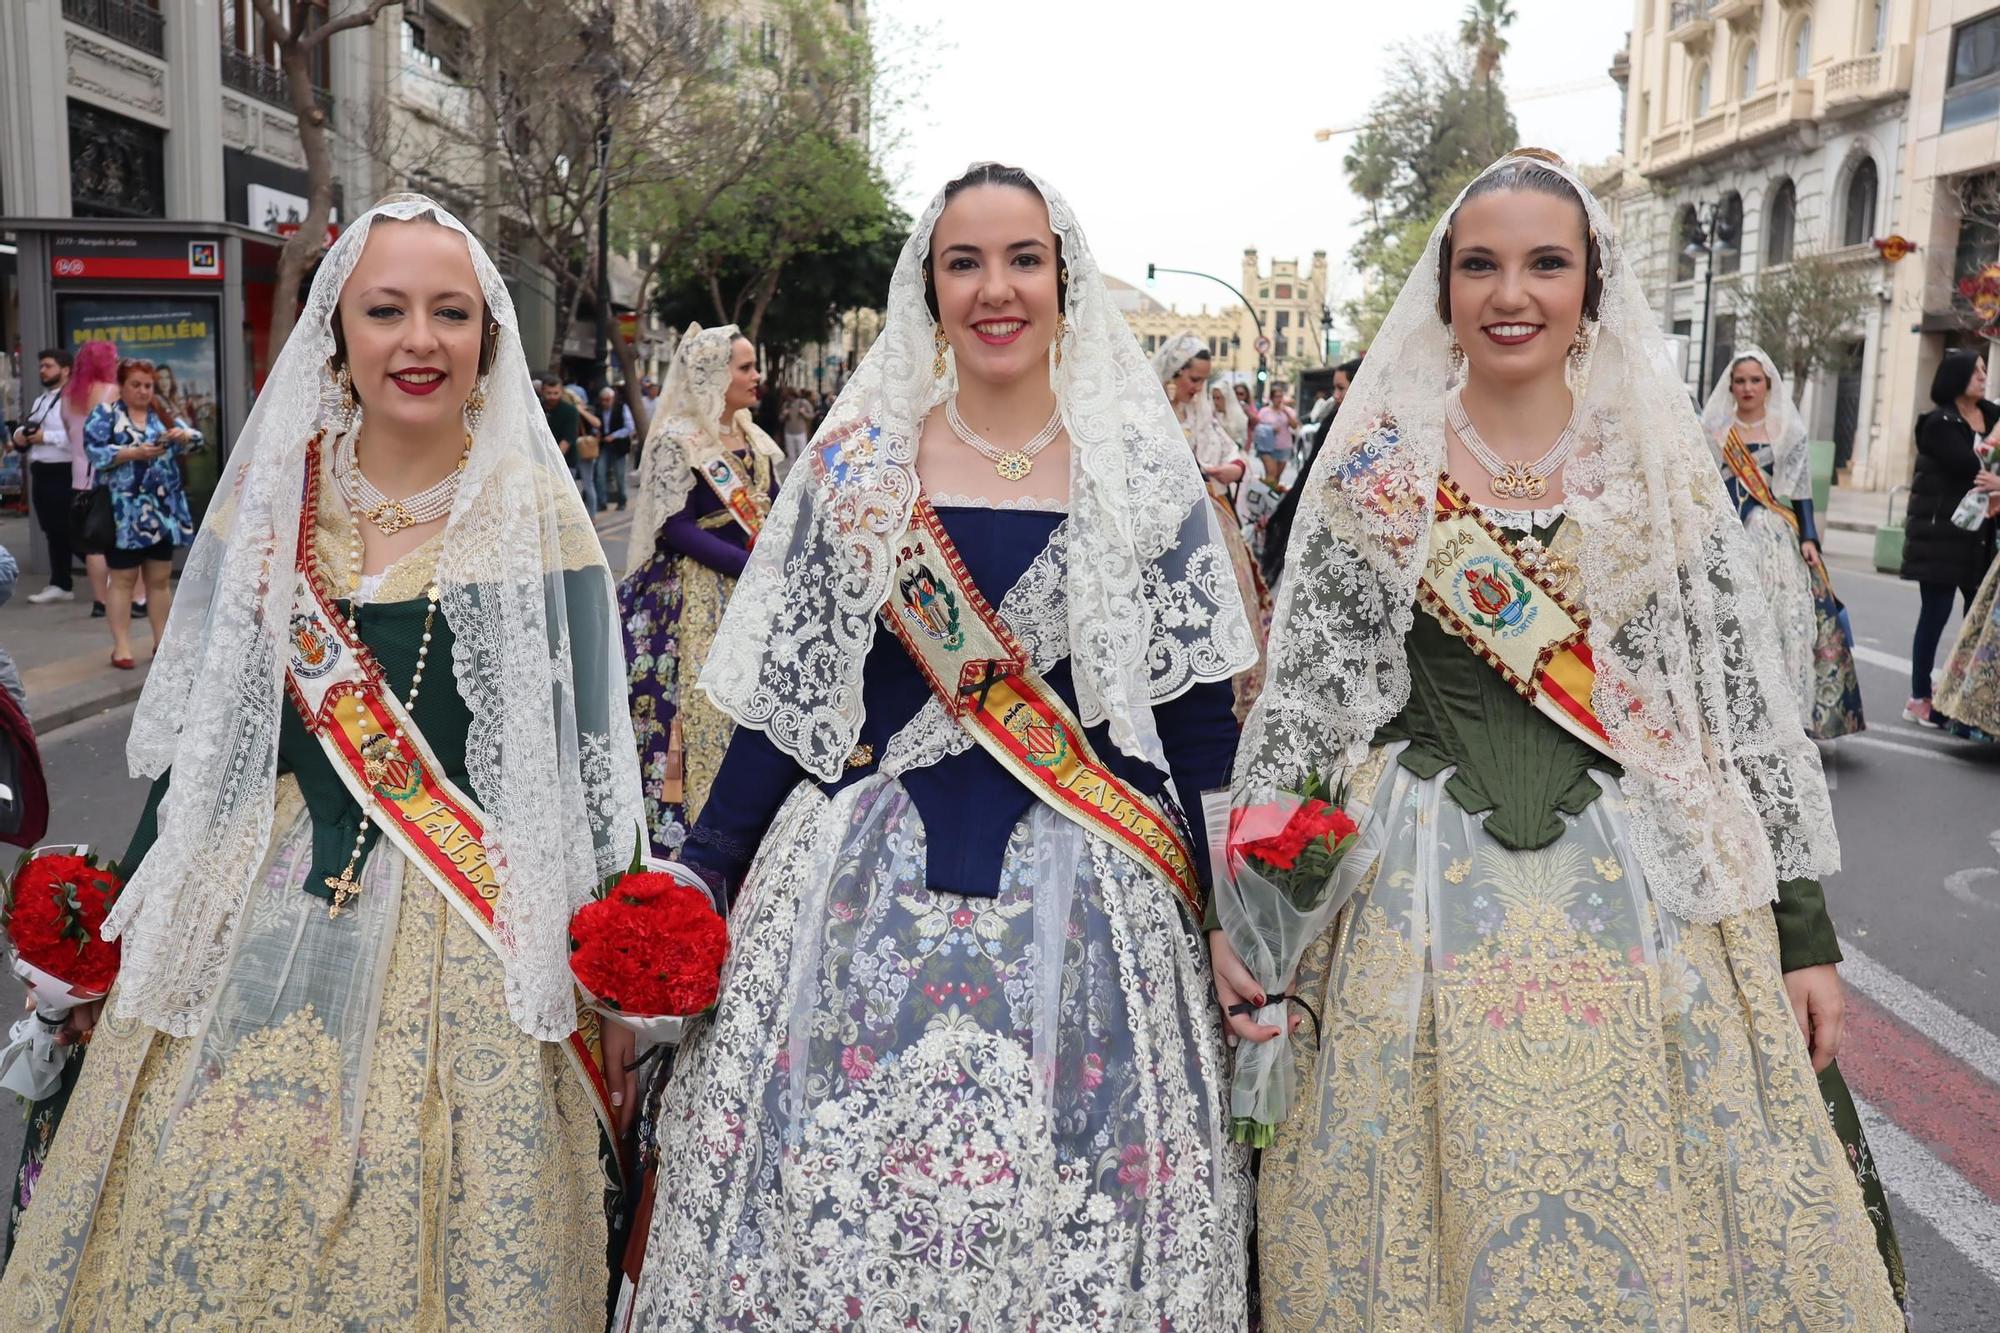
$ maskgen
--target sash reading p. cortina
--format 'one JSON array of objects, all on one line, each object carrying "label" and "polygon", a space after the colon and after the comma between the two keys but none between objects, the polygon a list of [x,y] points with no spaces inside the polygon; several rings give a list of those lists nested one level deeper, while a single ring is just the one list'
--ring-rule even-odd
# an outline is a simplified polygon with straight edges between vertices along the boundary
[{"label": "sash reading p. cortina", "polygon": [[[1203,909],[1193,856],[1184,837],[1146,796],[1118,777],[1093,753],[1083,726],[1056,692],[1036,675],[1023,645],[975,586],[930,501],[919,491],[913,503],[909,526],[896,544],[890,596],[882,615],[921,671],[944,710],[1030,792],[1064,817],[1122,848],[1183,899],[1198,919]],[[824,470],[844,446],[844,437],[822,442],[814,456]],[[846,434],[866,433],[870,423],[863,422]]]},{"label": "sash reading p. cortina", "polygon": [[[451,904],[489,948],[499,951],[493,928],[498,882],[484,846],[484,820],[474,801],[449,780],[414,720],[388,686],[380,666],[365,643],[350,636],[317,560],[314,537],[320,486],[320,435],[308,442],[286,672],[287,695],[306,728],[320,744],[350,793],[376,826]],[[578,1027],[563,1044],[613,1145],[620,1143],[603,1072],[600,1021],[593,1010],[579,1006]]]}]

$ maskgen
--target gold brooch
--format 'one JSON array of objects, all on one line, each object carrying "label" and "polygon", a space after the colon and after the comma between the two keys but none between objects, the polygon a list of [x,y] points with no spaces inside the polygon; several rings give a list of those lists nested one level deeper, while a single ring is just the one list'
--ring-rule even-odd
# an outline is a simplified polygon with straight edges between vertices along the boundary
[{"label": "gold brooch", "polygon": [[846,767],[850,769],[857,769],[865,767],[874,762],[874,752],[871,745],[864,743],[854,747],[846,761]]}]

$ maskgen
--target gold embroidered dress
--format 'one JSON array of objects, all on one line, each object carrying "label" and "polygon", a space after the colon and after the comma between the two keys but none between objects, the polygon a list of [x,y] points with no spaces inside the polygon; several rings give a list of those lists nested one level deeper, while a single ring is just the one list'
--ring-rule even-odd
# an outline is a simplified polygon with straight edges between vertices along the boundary
[{"label": "gold embroidered dress", "polygon": [[[105,1010],[0,1286],[0,1326],[16,1329],[232,1328],[561,1330],[601,1328],[607,1271],[599,1121],[560,1044],[532,1039],[507,1014],[500,961],[422,872],[371,831],[359,896],[343,916],[329,920],[323,878],[342,867],[360,816],[319,747],[284,702],[273,840],[255,881],[225,980],[196,1036],[173,1038]],[[342,504],[321,504],[316,551],[339,598],[366,582],[357,625],[400,697],[412,673],[440,539],[434,537],[376,579],[359,580],[349,557],[353,523]],[[414,714],[442,764],[462,787],[468,713],[446,670],[431,670]],[[564,583],[595,581],[596,620],[609,614],[608,572],[587,530],[563,530]],[[150,842],[154,809],[171,775],[157,784],[126,869]],[[451,662],[450,626],[438,615],[430,662]],[[580,714],[612,702],[579,700]]]},{"label": "gold embroidered dress", "polygon": [[[1294,989],[1323,1017],[1323,1042],[1295,1039],[1302,1093],[1261,1164],[1258,1242],[1265,1328],[1277,1330],[1579,1329],[1584,1330],[1901,1329],[1863,1197],[1830,1121],[1784,991],[1777,917],[1816,913],[1817,884],[1787,885],[1792,900],[1699,926],[1656,907],[1639,865],[1617,766],[1537,712],[1429,615],[1419,611],[1407,639],[1411,701],[1381,732],[1350,784],[1381,857],[1334,924],[1306,954]],[[1547,513],[1491,517],[1551,541],[1558,568],[1573,567],[1577,532]]]}]

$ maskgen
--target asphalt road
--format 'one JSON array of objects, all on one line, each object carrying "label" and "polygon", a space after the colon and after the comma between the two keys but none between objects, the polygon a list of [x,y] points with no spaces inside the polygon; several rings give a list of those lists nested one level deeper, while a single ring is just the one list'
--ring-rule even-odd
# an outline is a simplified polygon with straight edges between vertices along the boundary
[{"label": "asphalt road", "polygon": [[[2000,1326],[2000,1085],[2000,903],[2000,748],[1955,742],[1898,720],[1908,685],[1909,636],[1916,611],[1914,589],[1835,555],[1834,577],[1854,621],[1869,731],[1827,747],[1827,767],[1843,840],[1844,868],[1828,885],[1829,902],[1847,948],[1852,1018],[1842,1063],[1870,1118],[1870,1136],[1902,1236],[1918,1327],[1926,1333],[1989,1333]],[[55,817],[51,836],[90,841],[114,857],[123,850],[144,800],[145,785],[126,776],[123,746],[132,711],[127,705],[44,737]],[[0,1118],[0,1172],[16,1161],[21,1126],[12,1113]],[[621,569],[624,515],[605,515],[606,546]]]}]

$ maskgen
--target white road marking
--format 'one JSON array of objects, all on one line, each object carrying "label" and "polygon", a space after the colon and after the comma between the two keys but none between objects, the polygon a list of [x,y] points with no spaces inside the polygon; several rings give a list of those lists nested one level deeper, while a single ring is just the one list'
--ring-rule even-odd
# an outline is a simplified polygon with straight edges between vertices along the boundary
[{"label": "white road marking", "polygon": [[1888,1192],[1919,1217],[1996,1284],[2000,1284],[2000,1207],[1912,1136],[1858,1096],[1855,1103],[1875,1165]]},{"label": "white road marking", "polygon": [[2000,879],[2000,868],[1988,867],[1974,867],[1953,872],[1945,877],[1943,883],[1947,892],[1966,904],[1991,908],[2000,908],[2000,897],[1983,896],[1974,885],[1985,880]]},{"label": "white road marking", "polygon": [[[1896,670],[1907,677],[1912,669],[1911,659],[1857,643],[1851,651],[1855,659],[1879,667]],[[1932,673],[1935,679],[1936,668]]]},{"label": "white road marking", "polygon": [[2000,1086],[2000,1037],[1865,954],[1844,936],[1838,940],[1845,960],[1838,966],[1843,979],[1871,1000],[1996,1086]]},{"label": "white road marking", "polygon": [[1837,743],[1843,746],[1855,746],[1875,749],[1932,759],[1970,761],[1972,752],[1967,750],[1889,740],[1866,734],[1843,737]]}]

